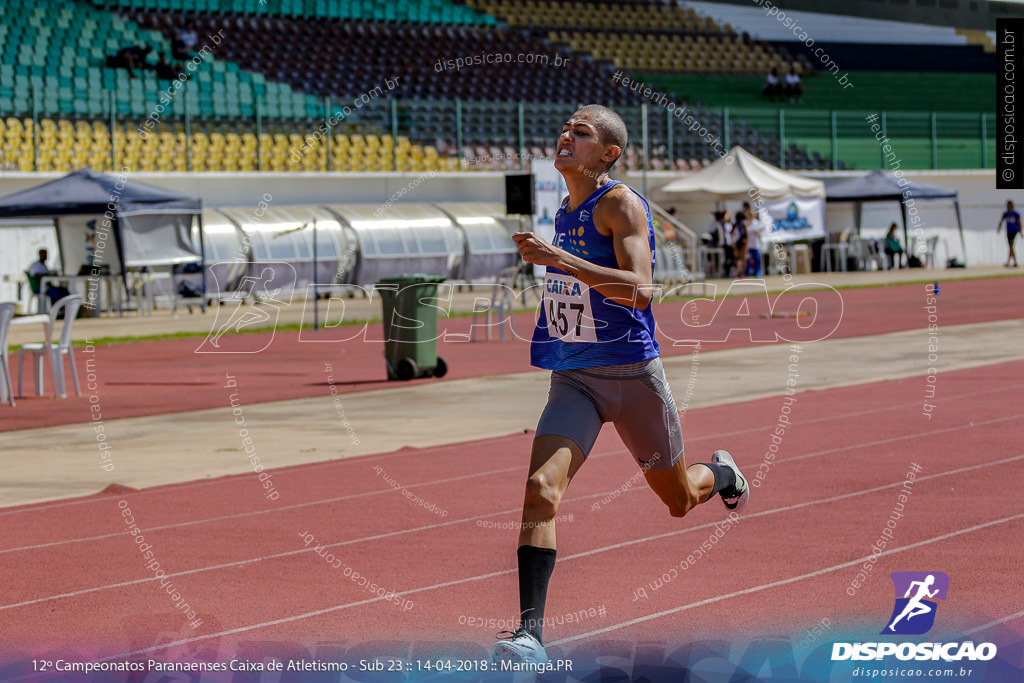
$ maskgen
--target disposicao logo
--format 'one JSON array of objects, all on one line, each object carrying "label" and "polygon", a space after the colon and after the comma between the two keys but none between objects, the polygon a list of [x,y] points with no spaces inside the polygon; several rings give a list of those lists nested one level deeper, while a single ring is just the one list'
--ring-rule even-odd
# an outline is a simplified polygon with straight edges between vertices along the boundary
[{"label": "disposicao logo", "polygon": [[[897,572],[890,574],[896,595],[893,611],[880,635],[920,635],[928,632],[934,625],[939,600],[946,600],[950,580],[944,572]],[[958,642],[944,642],[899,643],[891,642],[833,643],[832,661],[847,660],[881,660],[889,656],[895,656],[898,660],[937,661],[989,661],[997,655],[997,646],[992,643],[976,644],[972,641]]]}]

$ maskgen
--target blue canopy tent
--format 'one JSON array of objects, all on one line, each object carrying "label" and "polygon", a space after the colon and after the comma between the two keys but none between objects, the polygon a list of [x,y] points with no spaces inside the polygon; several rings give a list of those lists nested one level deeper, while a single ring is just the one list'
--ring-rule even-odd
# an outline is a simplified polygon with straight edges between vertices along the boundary
[{"label": "blue canopy tent", "polygon": [[[0,218],[49,218],[53,220],[61,255],[62,271],[69,274],[75,271],[97,275],[106,270],[125,279],[128,268],[167,266],[198,262],[205,264],[202,234],[202,200],[129,179],[124,175],[103,174],[86,168],[26,190],[0,198]],[[198,223],[198,246],[193,244],[192,233],[193,220]]]},{"label": "blue canopy tent", "polygon": [[830,180],[826,182],[826,202],[855,202],[855,224],[859,233],[861,227],[862,205],[866,202],[899,202],[902,216],[904,243],[910,245],[907,224],[907,202],[911,200],[952,200],[956,216],[962,250],[965,263],[967,254],[957,190],[930,185],[906,179],[902,185],[896,173],[882,170],[877,170],[859,178]]}]

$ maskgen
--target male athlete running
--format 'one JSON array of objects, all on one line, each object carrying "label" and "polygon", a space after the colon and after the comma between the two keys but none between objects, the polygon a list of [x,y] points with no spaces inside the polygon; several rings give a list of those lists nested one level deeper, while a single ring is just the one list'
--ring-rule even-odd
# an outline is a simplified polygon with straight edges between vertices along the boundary
[{"label": "male athlete running", "polygon": [[740,512],[747,504],[750,489],[727,451],[716,451],[709,462],[685,466],[680,419],[661,364],[652,312],[654,231],[647,202],[628,186],[609,178],[608,171],[626,148],[626,125],[616,113],[600,105],[587,105],[568,119],[558,140],[556,166],[564,178],[570,194],[556,215],[553,245],[531,233],[516,233],[513,237],[525,262],[546,266],[542,309],[531,346],[531,364],[552,371],[548,401],[537,428],[526,487],[518,551],[521,626],[494,646],[494,657],[534,662],[548,661],[541,639],[547,588],[556,557],[554,517],[570,481],[585,461],[604,422],[612,422],[652,488],[676,518],[719,493],[728,509]]}]

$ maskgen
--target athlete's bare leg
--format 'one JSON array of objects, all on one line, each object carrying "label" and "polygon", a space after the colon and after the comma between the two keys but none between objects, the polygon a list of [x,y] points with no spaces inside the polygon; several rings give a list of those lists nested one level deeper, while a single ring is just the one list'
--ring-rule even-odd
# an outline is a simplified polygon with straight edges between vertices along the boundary
[{"label": "athlete's bare leg", "polygon": [[695,464],[687,467],[682,457],[672,468],[663,471],[645,472],[645,478],[652,489],[668,507],[672,517],[683,517],[695,506],[706,501],[712,496],[715,480],[710,468],[702,464]]},{"label": "athlete's bare leg", "polygon": [[561,500],[572,478],[582,465],[585,459],[580,447],[573,440],[557,435],[541,435],[534,440],[531,455],[530,473],[526,483],[519,546],[527,545],[555,549],[555,527],[554,520]]}]

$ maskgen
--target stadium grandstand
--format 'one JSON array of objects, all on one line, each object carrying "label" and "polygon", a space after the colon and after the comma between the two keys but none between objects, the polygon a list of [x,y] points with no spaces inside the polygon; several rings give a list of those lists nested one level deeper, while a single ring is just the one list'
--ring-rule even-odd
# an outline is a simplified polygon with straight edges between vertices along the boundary
[{"label": "stadium grandstand", "polygon": [[[824,61],[776,20],[764,21],[767,8],[716,3],[471,0],[421,0],[399,3],[366,0],[261,2],[257,0],[47,0],[32,3],[2,0],[0,168],[25,171],[68,171],[85,166],[104,171],[121,166],[150,171],[450,171],[519,168],[518,156],[550,154],[550,132],[572,102],[601,101],[621,108],[630,126],[639,132],[646,103],[647,150],[631,144],[624,168],[690,171],[716,158],[710,142],[719,138],[725,148],[737,144],[787,169],[872,168],[877,156],[857,136],[861,110],[885,110],[912,150],[906,164],[924,168],[978,168],[992,165],[993,112],[984,97],[993,83],[991,41],[983,32],[847,17],[840,25],[828,14],[804,13],[817,19],[805,27],[830,58]],[[807,90],[799,103],[770,103],[759,94],[766,72],[797,72]],[[626,74],[664,96],[656,100],[612,82],[615,73]],[[708,131],[702,139],[666,109],[665,100],[686,111]],[[111,59],[127,47],[140,50],[137,68],[113,68]],[[852,88],[835,84],[832,72],[839,67]],[[514,69],[500,59],[487,62],[497,52],[517,60]],[[859,39],[853,43],[845,26],[852,21]],[[326,134],[306,139],[325,120]],[[171,55],[162,73],[157,61]]]},{"label": "stadium grandstand", "polygon": [[[554,133],[577,103],[602,102],[622,113],[632,136],[615,172],[636,178],[649,195],[648,172],[663,186],[676,175],[699,171],[736,146],[783,170],[810,173],[872,171],[888,163],[864,119],[875,112],[891,137],[898,138],[902,170],[981,170],[995,167],[994,55],[992,34],[978,28],[968,11],[935,17],[926,11],[882,18],[855,2],[856,12],[801,8],[797,25],[770,2],[680,2],[665,0],[63,0],[0,0],[0,172],[56,175],[83,169],[197,179],[206,174],[339,174],[354,178],[530,171],[532,161],[554,157]],[[803,91],[769,99],[762,91],[767,73],[798,76]],[[687,264],[697,268],[697,233],[682,231]],[[250,202],[237,198],[206,200],[208,208]],[[296,200],[332,203],[335,198],[311,192]],[[453,200],[439,189],[435,201]]]}]

